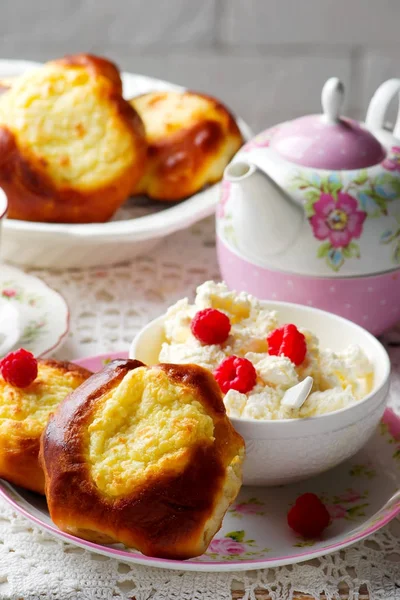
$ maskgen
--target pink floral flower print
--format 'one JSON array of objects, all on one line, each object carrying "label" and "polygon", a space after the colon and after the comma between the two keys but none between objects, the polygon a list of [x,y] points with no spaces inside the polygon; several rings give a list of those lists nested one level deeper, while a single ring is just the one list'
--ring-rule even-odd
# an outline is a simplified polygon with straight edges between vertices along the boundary
[{"label": "pink floral flower print", "polygon": [[229,198],[231,185],[229,181],[223,180],[221,186],[221,194],[220,199],[217,210],[218,217],[223,217],[225,213],[225,206]]},{"label": "pink floral flower print", "polygon": [[400,418],[396,414],[391,408],[387,408],[384,413],[382,420],[387,427],[389,433],[396,441],[400,440]]},{"label": "pink floral flower print", "polygon": [[235,505],[234,507],[234,511],[241,514],[256,514],[260,513],[262,505],[262,503],[261,502],[253,501],[247,501],[249,502],[245,502]]},{"label": "pink floral flower print", "polygon": [[400,171],[400,148],[399,146],[395,146],[391,148],[391,152],[389,156],[382,162],[382,166],[386,169],[392,171]]},{"label": "pink floral flower print", "polygon": [[242,544],[230,538],[224,538],[220,539],[214,539],[210,544],[208,550],[209,552],[214,553],[221,555],[240,555],[246,552],[246,547]]},{"label": "pink floral flower print", "polygon": [[12,298],[16,296],[17,295],[17,291],[14,289],[9,288],[7,289],[3,289],[2,291],[2,295],[3,297]]},{"label": "pink floral flower print", "polygon": [[332,195],[327,193],[322,193],[318,201],[312,205],[315,213],[310,219],[311,224],[315,237],[320,240],[328,239],[334,248],[346,247],[350,243],[353,238],[359,238],[362,232],[364,220],[367,216],[365,212],[358,210],[358,204],[356,199],[346,193],[338,192],[336,201]]},{"label": "pink floral flower print", "polygon": [[339,504],[333,504],[331,505],[326,505],[326,507],[328,511],[331,518],[332,519],[338,519],[345,518],[347,515],[347,509]]},{"label": "pink floral flower print", "polygon": [[360,493],[355,490],[349,488],[346,492],[338,496],[337,499],[341,502],[347,503],[351,503],[359,501],[362,497]]}]

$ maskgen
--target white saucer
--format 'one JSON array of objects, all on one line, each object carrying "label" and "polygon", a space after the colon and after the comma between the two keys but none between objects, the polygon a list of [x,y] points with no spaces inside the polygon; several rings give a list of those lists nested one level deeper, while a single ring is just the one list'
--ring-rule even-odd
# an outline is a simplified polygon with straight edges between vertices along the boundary
[{"label": "white saucer", "polygon": [[[17,268],[2,264],[0,268],[0,316],[2,307],[9,305],[9,315],[11,319],[14,314],[16,331],[6,323],[0,324],[0,346],[4,343],[1,356],[20,347],[30,350],[36,357],[42,357],[49,354],[62,344],[69,330],[69,310],[64,298],[38,278],[27,274]],[[6,344],[5,337],[10,343]]]},{"label": "white saucer", "polygon": [[[92,543],[62,532],[51,522],[44,497],[13,486],[0,480],[0,495],[20,513],[37,525],[56,537],[94,552],[118,559],[125,562],[161,568],[188,571],[235,571],[274,567],[304,561],[340,550],[372,534],[400,513],[400,418],[391,409],[387,409],[380,425],[365,447],[351,459],[332,470],[303,482],[274,488],[243,487],[236,501],[224,518],[222,527],[203,556],[184,561],[162,559],[147,557],[134,550],[129,550],[120,545],[104,545]],[[288,510],[297,497],[306,492],[315,492],[326,504],[333,520],[320,539],[310,540],[301,539],[289,529],[286,519]],[[126,353],[122,352],[111,355],[102,355],[74,361],[92,371],[99,370],[110,358],[126,358]]]}]

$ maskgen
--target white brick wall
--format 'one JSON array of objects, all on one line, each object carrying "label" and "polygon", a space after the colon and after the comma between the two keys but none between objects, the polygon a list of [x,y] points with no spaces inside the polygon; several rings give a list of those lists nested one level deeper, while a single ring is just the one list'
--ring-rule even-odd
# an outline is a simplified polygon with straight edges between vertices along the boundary
[{"label": "white brick wall", "polygon": [[386,78],[400,75],[400,0],[0,0],[0,56],[44,60],[72,52],[89,51],[106,55],[118,62],[122,69],[158,76],[218,96],[257,129],[300,114],[320,110],[320,90],[325,79],[332,75],[341,76],[347,87],[346,113],[362,118],[373,91]]},{"label": "white brick wall", "polygon": [[256,44],[342,44],[351,46],[368,44],[368,42],[397,44],[399,40],[400,2],[396,0],[227,0],[224,20],[222,24],[222,38],[229,43]]},{"label": "white brick wall", "polygon": [[[218,55],[207,52],[199,52],[184,56],[174,52],[164,56],[158,54],[154,56],[142,55],[131,56],[130,64],[133,71],[165,78],[198,90],[208,92],[215,95],[231,106],[234,111],[242,115],[255,129],[272,124],[291,115],[299,115],[306,111],[320,111],[320,92],[327,73],[340,76],[346,83],[350,83],[350,65],[348,53],[321,57],[306,54],[302,56],[258,55]],[[312,71],[312,78],[304,85],[307,70]]]}]

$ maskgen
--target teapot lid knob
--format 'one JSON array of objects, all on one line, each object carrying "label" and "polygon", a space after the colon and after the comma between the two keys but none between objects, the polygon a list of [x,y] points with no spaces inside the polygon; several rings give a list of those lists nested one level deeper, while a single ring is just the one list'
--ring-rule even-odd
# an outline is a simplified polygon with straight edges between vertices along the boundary
[{"label": "teapot lid knob", "polygon": [[360,123],[341,115],[345,90],[343,83],[335,76],[326,81],[323,87],[321,96],[323,115],[307,115],[285,123],[279,126],[270,141],[269,148],[291,163],[318,169],[333,170],[351,170],[365,168],[380,164],[387,154],[384,148],[371,132]]},{"label": "teapot lid knob", "polygon": [[340,115],[343,104],[345,91],[344,84],[336,77],[332,77],[326,81],[323,87],[321,97],[321,101],[325,120],[327,123],[336,124],[340,122]]},{"label": "teapot lid knob", "polygon": [[381,163],[386,155],[386,151],[374,135],[360,123],[341,115],[344,97],[344,84],[336,77],[331,77],[325,84],[322,90],[321,98],[323,111],[322,115],[307,115],[280,125],[270,141],[269,147],[282,157],[292,163],[306,167],[339,171],[346,170],[363,169]]}]

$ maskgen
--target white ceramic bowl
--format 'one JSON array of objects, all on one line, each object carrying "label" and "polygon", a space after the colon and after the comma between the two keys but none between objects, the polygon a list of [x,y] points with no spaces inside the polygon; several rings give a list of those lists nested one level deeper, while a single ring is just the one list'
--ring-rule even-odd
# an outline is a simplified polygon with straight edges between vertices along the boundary
[{"label": "white ceramic bowl", "polygon": [[[351,407],[327,414],[303,419],[264,421],[231,418],[233,425],[246,441],[246,455],[243,482],[247,485],[277,485],[290,483],[314,476],[335,466],[354,455],[367,442],[379,423],[387,402],[389,386],[390,362],[386,351],[378,340],[361,327],[341,317],[314,308],[282,302],[269,302],[270,310],[276,310],[281,324],[290,322],[310,330],[318,336],[321,347],[338,351],[354,343],[362,347],[374,366],[374,388],[367,397]],[[129,356],[150,365],[158,363],[158,356],[164,337],[163,329],[164,315],[150,323],[140,331],[132,343]]]}]

